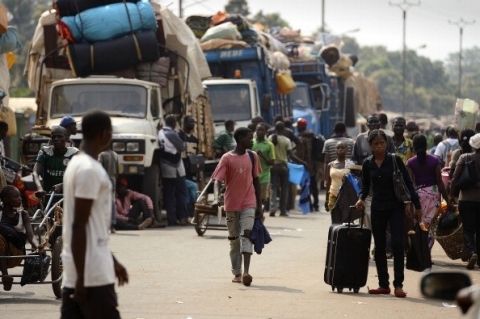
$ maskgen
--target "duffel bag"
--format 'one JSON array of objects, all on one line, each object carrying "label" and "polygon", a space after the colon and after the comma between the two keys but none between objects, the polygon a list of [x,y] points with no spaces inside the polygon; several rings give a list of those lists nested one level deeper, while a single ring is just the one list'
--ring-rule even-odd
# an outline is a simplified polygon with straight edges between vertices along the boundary
[{"label": "duffel bag", "polygon": [[141,0],[56,0],[53,6],[57,11],[61,18],[62,17],[69,16],[73,16],[79,13],[89,9],[103,6],[115,3],[121,3],[125,2],[136,3]]}]

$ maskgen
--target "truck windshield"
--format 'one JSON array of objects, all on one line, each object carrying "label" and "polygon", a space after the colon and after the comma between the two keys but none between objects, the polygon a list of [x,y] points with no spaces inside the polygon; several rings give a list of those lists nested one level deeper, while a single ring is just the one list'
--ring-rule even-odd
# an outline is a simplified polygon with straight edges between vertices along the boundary
[{"label": "truck windshield", "polygon": [[50,116],[52,118],[60,118],[66,115],[75,116],[81,116],[87,112],[96,109],[104,111],[112,116],[125,117],[145,118],[147,105],[147,90],[144,86],[117,84],[102,84],[96,83],[94,84],[71,84],[54,87],[52,94]]},{"label": "truck windshield", "polygon": [[305,86],[297,86],[292,93],[290,93],[291,104],[294,106],[298,106],[303,107],[305,108],[310,106],[311,100],[310,102],[309,88]]},{"label": "truck windshield", "polygon": [[222,122],[230,119],[236,121],[249,121],[251,118],[251,105],[249,87],[247,84],[218,84],[213,85],[208,85],[208,93],[210,101],[213,118],[215,122]]}]

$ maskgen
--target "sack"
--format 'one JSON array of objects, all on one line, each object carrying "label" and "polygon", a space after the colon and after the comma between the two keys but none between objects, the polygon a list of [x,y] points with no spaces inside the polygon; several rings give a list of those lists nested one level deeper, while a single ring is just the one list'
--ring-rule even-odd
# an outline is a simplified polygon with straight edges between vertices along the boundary
[{"label": "sack", "polygon": [[466,158],[462,171],[458,179],[455,184],[455,188],[458,190],[463,190],[475,185],[477,183],[478,179],[477,175],[475,161],[470,160],[470,155],[467,155]]},{"label": "sack", "polygon": [[395,194],[398,200],[402,202],[406,202],[411,200],[411,195],[405,183],[402,172],[399,170],[395,154],[392,154],[393,166],[393,181]]},{"label": "sack", "polygon": [[452,229],[458,227],[459,221],[459,217],[454,211],[448,210],[439,218],[439,219],[437,228],[445,230],[448,229]]},{"label": "sack", "polygon": [[28,255],[37,255],[37,257],[33,258],[25,258],[24,263],[24,268],[21,280],[21,286],[24,286],[25,284],[32,283],[45,280],[49,272],[49,266],[52,258],[48,255],[41,255],[41,256],[36,253],[32,253]]},{"label": "sack", "polygon": [[431,267],[432,266],[430,250],[428,246],[428,231],[424,231],[420,229],[418,222],[415,226],[413,231],[409,231],[408,238],[408,250],[406,258],[406,267],[407,269],[420,272]]},{"label": "sack", "polygon": [[204,171],[205,163],[204,156],[201,154],[191,154],[193,155],[188,155],[189,172],[192,173],[198,173]]}]

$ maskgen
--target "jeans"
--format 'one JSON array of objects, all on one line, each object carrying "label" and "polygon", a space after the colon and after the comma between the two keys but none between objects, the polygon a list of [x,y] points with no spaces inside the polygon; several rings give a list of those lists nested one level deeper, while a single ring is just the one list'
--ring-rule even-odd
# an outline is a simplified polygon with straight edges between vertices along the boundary
[{"label": "jeans", "polygon": [[465,244],[470,257],[474,253],[479,253],[480,249],[480,202],[470,201],[464,201],[460,200],[459,203],[459,212],[462,220],[463,226],[463,235]]},{"label": "jeans", "polygon": [[402,288],[404,279],[404,252],[403,239],[405,220],[405,212],[404,205],[402,205],[396,209],[385,211],[372,209],[371,213],[372,231],[375,244],[375,254],[374,254],[379,282],[379,286],[385,288],[389,287],[389,276],[386,255],[386,233],[387,225],[390,224],[391,236],[391,240],[394,262],[394,279],[393,284],[395,288]]},{"label": "jeans", "polygon": [[164,200],[165,207],[169,224],[175,224],[177,220],[184,220],[188,217],[187,208],[188,194],[185,179],[185,177],[178,177],[176,178],[163,178]]},{"label": "jeans", "polygon": [[114,289],[114,284],[104,286],[92,287],[86,287],[87,297],[86,302],[79,304],[69,296],[74,293],[74,289],[64,287],[62,291],[61,319],[120,319],[120,314],[118,310],[117,296]]},{"label": "jeans", "polygon": [[[275,212],[279,209],[281,214],[286,214],[287,210],[286,208],[289,190],[289,180],[288,182],[289,172],[288,167],[286,163],[276,163],[271,168],[271,181],[270,204],[270,211]],[[280,187],[280,204],[277,199],[278,193]]]},{"label": "jeans", "polygon": [[228,229],[228,238],[230,242],[230,250],[231,270],[233,275],[238,276],[242,275],[242,254],[245,253],[253,254],[253,245],[250,239],[243,236],[245,230],[252,230],[254,224],[255,214],[255,208],[248,208],[241,211],[233,212],[226,212],[226,225]]},{"label": "jeans", "polygon": [[[130,210],[126,216],[135,220],[139,217],[142,212],[143,214],[143,220],[150,218],[154,218],[145,201],[141,200],[136,200],[138,201],[133,202]],[[122,219],[117,219],[115,225],[115,229],[122,230],[134,230],[138,229],[138,226],[127,221]]]}]

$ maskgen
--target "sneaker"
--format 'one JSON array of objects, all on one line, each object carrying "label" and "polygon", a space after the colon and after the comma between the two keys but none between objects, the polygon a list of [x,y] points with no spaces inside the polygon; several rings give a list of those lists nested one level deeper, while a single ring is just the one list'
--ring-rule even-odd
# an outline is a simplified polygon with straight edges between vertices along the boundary
[{"label": "sneaker", "polygon": [[12,284],[14,280],[12,276],[7,275],[3,275],[2,278],[2,283],[5,291],[10,291],[12,287]]},{"label": "sneaker", "polygon": [[478,255],[475,253],[473,253],[470,258],[467,264],[466,268],[470,270],[474,269],[474,267],[478,260]]},{"label": "sneaker", "polygon": [[148,227],[153,223],[153,219],[150,217],[148,218],[146,218],[142,223],[138,225],[138,228],[139,230],[143,230]]},{"label": "sneaker", "polygon": [[275,217],[275,212],[270,212],[269,216],[271,217]]},{"label": "sneaker", "polygon": [[288,217],[289,215],[289,214],[285,212],[286,213],[281,213],[280,216],[283,217]]}]

